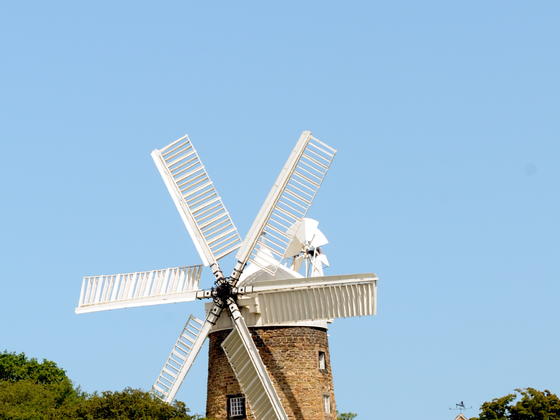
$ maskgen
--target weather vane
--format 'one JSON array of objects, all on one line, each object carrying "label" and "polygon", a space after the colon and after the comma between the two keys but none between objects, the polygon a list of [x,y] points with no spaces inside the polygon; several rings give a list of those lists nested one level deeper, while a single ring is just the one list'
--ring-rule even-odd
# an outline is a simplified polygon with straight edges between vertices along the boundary
[{"label": "weather vane", "polygon": [[460,412],[461,414],[468,410],[472,409],[472,405],[471,407],[466,407],[463,401],[459,401],[461,402],[455,404],[455,408],[449,408],[449,410],[456,411]]}]

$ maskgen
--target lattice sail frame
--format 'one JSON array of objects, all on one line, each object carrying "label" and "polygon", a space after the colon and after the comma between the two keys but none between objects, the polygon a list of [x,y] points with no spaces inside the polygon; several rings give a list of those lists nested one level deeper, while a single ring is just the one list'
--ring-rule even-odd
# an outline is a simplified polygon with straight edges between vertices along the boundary
[{"label": "lattice sail frame", "polygon": [[148,271],[107,275],[87,276],[83,279],[79,302],[75,313],[83,313],[131,307],[154,305],[164,303],[175,303],[195,300],[202,272],[202,265],[179,267]]},{"label": "lattice sail frame", "polygon": [[237,230],[215,187],[189,138],[185,136],[159,150],[154,150],[151,155],[177,208],[203,262],[206,266],[214,264],[220,259],[239,248],[241,244],[241,239]]},{"label": "lattice sail frame", "polygon": [[[243,263],[251,262],[273,275],[276,271],[277,266],[286,256],[286,251],[293,236],[293,226],[303,219],[312,203],[335,156],[336,150],[312,136],[311,131],[304,131],[283,168],[253,223],[246,238],[238,252],[236,258]],[[272,254],[277,264],[271,264],[269,259],[260,257],[260,255]]]},{"label": "lattice sail frame", "polygon": [[[235,328],[222,343],[222,348],[224,351],[256,419],[274,419],[287,420],[287,416],[283,408],[280,400],[274,389],[272,382],[255,346],[249,330],[242,324],[241,328]],[[269,398],[262,398],[267,395]],[[257,378],[261,380],[254,380]]]},{"label": "lattice sail frame", "polygon": [[[250,263],[272,274],[285,257],[296,226],[305,216],[332,163],[336,150],[304,131],[268,195],[243,244],[232,220],[189,138],[185,136],[163,148],[152,152],[152,156],[202,260],[204,265],[210,265],[218,281],[228,281],[235,287],[245,266]],[[261,314],[270,322],[292,322],[340,317],[375,314],[375,275],[356,275],[300,280],[298,284],[290,284],[290,280],[238,288],[271,308]],[[198,289],[201,265],[139,273],[131,273],[109,276],[91,276],[84,279],[78,313],[125,307],[193,300],[212,296],[211,292]],[[226,303],[235,329],[223,346],[258,420],[288,419],[235,300],[230,295]],[[223,307],[214,303],[205,321],[190,316],[153,387],[154,393],[167,402],[171,402],[213,326],[222,314]],[[156,288],[146,287],[150,277],[152,285],[162,274],[178,269],[192,269],[197,281],[174,286],[164,292],[144,292]],[[238,262],[230,278],[224,279],[217,261],[237,249]],[[303,302],[312,301],[312,307],[302,311]],[[357,302],[351,301],[361,293],[369,294]],[[119,292],[112,291],[117,282]]]},{"label": "lattice sail frame", "polygon": [[263,325],[278,324],[308,321],[375,315],[377,303],[377,276],[372,273],[315,277],[257,282],[247,288],[255,297],[255,303],[254,307],[258,308]]},{"label": "lattice sail frame", "polygon": [[200,341],[199,337],[205,334],[204,322],[191,314],[186,323],[170,353],[151,390],[161,399],[165,401],[171,402],[183,381],[188,369],[192,364],[198,352],[197,345]]}]

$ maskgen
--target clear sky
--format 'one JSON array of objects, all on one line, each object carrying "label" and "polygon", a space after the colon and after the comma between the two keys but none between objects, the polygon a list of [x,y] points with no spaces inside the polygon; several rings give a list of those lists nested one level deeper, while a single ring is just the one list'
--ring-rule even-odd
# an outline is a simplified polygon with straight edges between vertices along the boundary
[{"label": "clear sky", "polygon": [[[418,420],[452,419],[449,408],[462,399],[469,407],[527,385],[560,393],[559,295],[560,201],[558,194],[560,141],[560,2],[497,1],[291,2],[96,1],[4,2],[0,6],[0,138],[3,158],[0,167],[0,348],[55,360],[87,391],[150,387],[189,313],[202,315],[200,302],[81,315],[74,315],[82,276],[197,264],[199,259],[148,153],[188,132],[242,234],[246,231],[301,131],[307,129],[340,151],[309,215],[318,219],[331,244],[324,248],[332,264],[329,275],[375,271],[379,276],[379,315],[369,318],[336,320],[329,333],[338,409],[357,412],[360,419],[400,420],[414,413]],[[198,413],[204,413],[207,363],[205,349],[178,396]]]}]

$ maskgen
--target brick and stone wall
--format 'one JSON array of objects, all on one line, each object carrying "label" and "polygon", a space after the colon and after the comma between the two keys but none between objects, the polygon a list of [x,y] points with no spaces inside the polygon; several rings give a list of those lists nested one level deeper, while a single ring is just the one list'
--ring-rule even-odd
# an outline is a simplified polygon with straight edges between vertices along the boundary
[{"label": "brick and stone wall", "polygon": [[[310,327],[259,327],[250,329],[262,359],[267,368],[272,381],[281,399],[290,420],[335,420],[336,409],[327,334],[326,329]],[[231,330],[213,332],[209,337],[209,364],[207,402],[207,417],[218,420],[227,419],[227,395],[236,395],[242,392],[224,352],[220,346]],[[331,405],[331,414],[325,414],[323,403],[323,395],[330,395]],[[326,370],[319,370],[319,351],[325,352]],[[247,418],[254,420],[247,403]]]}]

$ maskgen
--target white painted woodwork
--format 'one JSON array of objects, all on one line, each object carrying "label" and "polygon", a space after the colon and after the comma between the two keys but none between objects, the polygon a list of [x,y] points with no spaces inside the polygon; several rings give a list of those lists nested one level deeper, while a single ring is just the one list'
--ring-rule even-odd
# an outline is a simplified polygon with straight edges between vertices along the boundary
[{"label": "white painted woodwork", "polygon": [[249,264],[244,270],[237,285],[238,287],[258,284],[275,280],[290,279],[296,279],[304,277],[300,273],[285,265],[278,265],[277,270],[273,273],[264,270],[254,264]]},{"label": "white painted woodwork", "polygon": [[212,326],[210,322],[201,320],[191,315],[173,347],[165,363],[151,390],[161,399],[169,403],[173,401],[177,392],[200,350]]},{"label": "white painted woodwork", "polygon": [[[292,268],[296,268],[306,257],[313,265],[311,273],[322,274],[322,267],[329,262],[321,252],[310,253],[328,242],[317,227],[319,222],[304,218],[336,154],[336,150],[312,136],[311,131],[304,131],[280,173],[252,225],[243,244],[232,220],[189,138],[185,136],[163,148],[152,152],[152,157],[205,266],[211,265],[215,275],[222,274],[217,261],[237,249],[237,263],[233,276],[233,285],[239,288],[238,299],[228,298],[229,314],[213,302],[207,303],[207,317],[205,322],[190,315],[152,388],[153,393],[166,402],[172,402],[210,331],[233,328],[222,346],[256,420],[287,420],[287,416],[247,326],[306,325],[325,328],[333,318],[375,315],[377,277],[373,274],[303,278],[298,272],[281,264],[286,257],[293,257]],[[198,297],[210,297],[211,292],[199,290],[202,265],[140,272],[84,277],[78,306],[75,312],[80,313],[194,300]]]},{"label": "white painted woodwork", "polygon": [[[265,324],[262,319],[261,314],[257,312],[259,308],[255,306],[257,302],[256,297],[248,297],[247,295],[238,298],[237,302],[242,316],[246,324],[249,328],[260,327],[270,327],[274,326],[283,327],[308,327],[328,329],[330,320],[287,322],[278,322]],[[233,326],[232,318],[224,313],[212,328],[211,333],[224,330],[231,330]],[[206,302],[205,309],[208,310],[213,304],[213,302]]]},{"label": "white painted woodwork", "polygon": [[261,322],[266,325],[270,324],[303,321],[322,320],[359,316],[374,315],[376,311],[376,287],[377,277],[373,274],[321,277],[272,281],[260,286],[257,284],[253,285],[253,291],[256,295],[256,302],[253,308],[261,314]]},{"label": "white painted woodwork", "polygon": [[141,272],[93,276],[87,276],[83,279],[79,303],[75,313],[83,313],[151,305],[192,301],[196,299],[196,293],[199,289],[199,283],[202,271],[202,265],[179,267]]},{"label": "white painted woodwork", "polygon": [[336,150],[312,136],[311,131],[304,131],[280,173],[251,227],[248,234],[236,256],[237,260],[243,263],[251,262],[268,271],[276,271],[276,264],[270,265],[269,260],[260,260],[259,250],[265,249],[271,252],[279,263],[283,259],[294,232],[291,227],[298,223],[306,214],[333,160]]},{"label": "white painted woodwork", "polygon": [[284,410],[264,364],[260,356],[249,331],[243,319],[237,310],[237,316],[232,314],[235,328],[221,344],[256,420],[287,420],[288,418]]},{"label": "white painted woodwork", "polygon": [[187,135],[159,150],[154,150],[151,155],[177,208],[203,262],[206,266],[214,264],[218,260],[239,248],[241,243],[241,239],[233,222],[197,153]]},{"label": "white painted woodwork", "polygon": [[326,236],[318,229],[319,221],[309,218],[304,218],[299,222],[291,227],[288,233],[292,235],[292,239],[285,253],[285,257],[290,257],[295,256],[307,249],[313,249],[329,244]]}]

